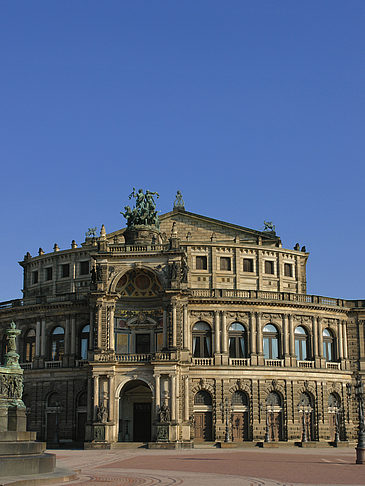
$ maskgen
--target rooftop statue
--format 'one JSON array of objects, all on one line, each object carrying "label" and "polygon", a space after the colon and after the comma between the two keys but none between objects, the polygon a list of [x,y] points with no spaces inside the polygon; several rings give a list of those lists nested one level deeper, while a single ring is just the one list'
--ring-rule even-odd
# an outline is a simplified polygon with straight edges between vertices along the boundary
[{"label": "rooftop statue", "polygon": [[270,221],[264,221],[264,229],[263,231],[271,232],[275,232],[275,225]]},{"label": "rooftop statue", "polygon": [[155,195],[158,199],[160,195],[156,192],[152,192],[148,190],[144,193],[142,189],[139,189],[137,193],[134,187],[132,192],[129,196],[129,199],[134,198],[136,199],[135,207],[132,210],[130,206],[124,206],[125,211],[120,213],[127,219],[127,227],[130,228],[138,226],[150,226],[159,227],[158,211],[156,211],[156,204],[154,200]]},{"label": "rooftop statue", "polygon": [[86,237],[96,237],[97,235],[97,227],[90,227],[92,228],[88,228],[88,230],[85,234]]},{"label": "rooftop statue", "polygon": [[177,208],[181,209],[185,209],[184,201],[182,197],[181,191],[179,190],[178,189],[176,196],[176,198],[174,202],[174,209]]}]

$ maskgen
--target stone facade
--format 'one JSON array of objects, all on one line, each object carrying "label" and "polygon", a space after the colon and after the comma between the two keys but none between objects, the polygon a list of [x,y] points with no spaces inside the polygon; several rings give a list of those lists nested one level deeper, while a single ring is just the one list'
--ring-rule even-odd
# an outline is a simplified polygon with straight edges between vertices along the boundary
[{"label": "stone facade", "polygon": [[126,245],[123,229],[107,235],[103,226],[99,237],[89,236],[79,248],[73,241],[70,249],[61,251],[56,244],[53,252],[32,257],[28,253],[20,264],[24,270],[23,299],[0,303],[0,341],[5,355],[5,340],[1,337],[10,321],[15,321],[22,334],[18,342],[25,381],[23,399],[27,407],[28,430],[37,431],[38,438],[53,444],[60,442],[84,442],[90,447],[108,447],[122,441],[188,443],[192,441],[303,441],[334,441],[336,434],[343,441],[355,439],[357,423],[356,405],[347,394],[347,385],[352,382],[354,372],[365,370],[365,303],[306,294],[306,262],[309,254],[297,244],[293,250],[283,248],[280,238],[272,231],[257,231],[194,214],[180,207],[160,217],[160,229],[149,241]]}]

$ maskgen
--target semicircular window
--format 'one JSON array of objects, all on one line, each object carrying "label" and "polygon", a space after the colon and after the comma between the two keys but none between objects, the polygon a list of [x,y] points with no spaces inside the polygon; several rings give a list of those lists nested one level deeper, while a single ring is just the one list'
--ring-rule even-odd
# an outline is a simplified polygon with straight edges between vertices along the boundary
[{"label": "semicircular window", "polygon": [[136,270],[132,270],[123,275],[118,282],[116,286],[116,291],[123,297],[154,297],[160,295],[162,288],[161,284],[155,274],[143,269],[138,269]]}]

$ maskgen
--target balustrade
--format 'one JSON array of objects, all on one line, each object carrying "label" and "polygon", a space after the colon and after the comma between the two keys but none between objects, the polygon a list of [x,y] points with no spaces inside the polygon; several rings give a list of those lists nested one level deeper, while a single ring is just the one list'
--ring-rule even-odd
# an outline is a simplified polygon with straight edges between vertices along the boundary
[{"label": "balustrade", "polygon": [[265,359],[265,366],[272,367],[282,367],[284,364],[284,360],[280,359]]},{"label": "balustrade", "polygon": [[212,358],[193,358],[193,363],[194,365],[203,366],[213,366],[214,364],[214,359]]},{"label": "balustrade", "polygon": [[247,366],[250,364],[250,360],[247,358],[229,358],[229,364],[232,366]]},{"label": "balustrade", "polygon": [[297,361],[297,366],[301,368],[314,368],[314,361],[308,361],[304,360],[306,361]]},{"label": "balustrade", "polygon": [[45,361],[45,368],[48,369],[61,368],[62,366],[62,361]]},{"label": "balustrade", "polygon": [[326,362],[326,368],[329,369],[340,369],[340,363],[334,362]]}]

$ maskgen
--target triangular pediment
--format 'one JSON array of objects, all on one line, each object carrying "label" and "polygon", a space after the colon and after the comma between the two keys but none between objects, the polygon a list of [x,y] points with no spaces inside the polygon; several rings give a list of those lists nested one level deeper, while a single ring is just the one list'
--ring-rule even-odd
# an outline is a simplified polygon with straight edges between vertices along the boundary
[{"label": "triangular pediment", "polygon": [[[175,223],[175,227],[178,237],[183,240],[188,239],[195,241],[207,242],[212,240],[221,241],[231,241],[237,238],[241,241],[256,242],[260,236],[263,243],[270,244],[274,244],[280,239],[274,232],[266,231],[259,231],[194,213],[180,209],[174,209],[176,210],[160,215],[160,228],[161,232],[166,238],[170,237],[173,224]],[[123,228],[107,235],[109,241],[123,235],[125,228]]]},{"label": "triangular pediment", "polygon": [[215,238],[217,241],[232,240],[237,238],[241,241],[257,241],[257,237],[261,237],[263,241],[271,242],[275,242],[280,239],[274,232],[260,231],[201,215],[183,210],[175,210],[160,216],[160,224],[161,232],[165,232],[169,237],[174,221],[178,236],[182,239],[191,238],[191,240],[202,241],[209,241]]}]

